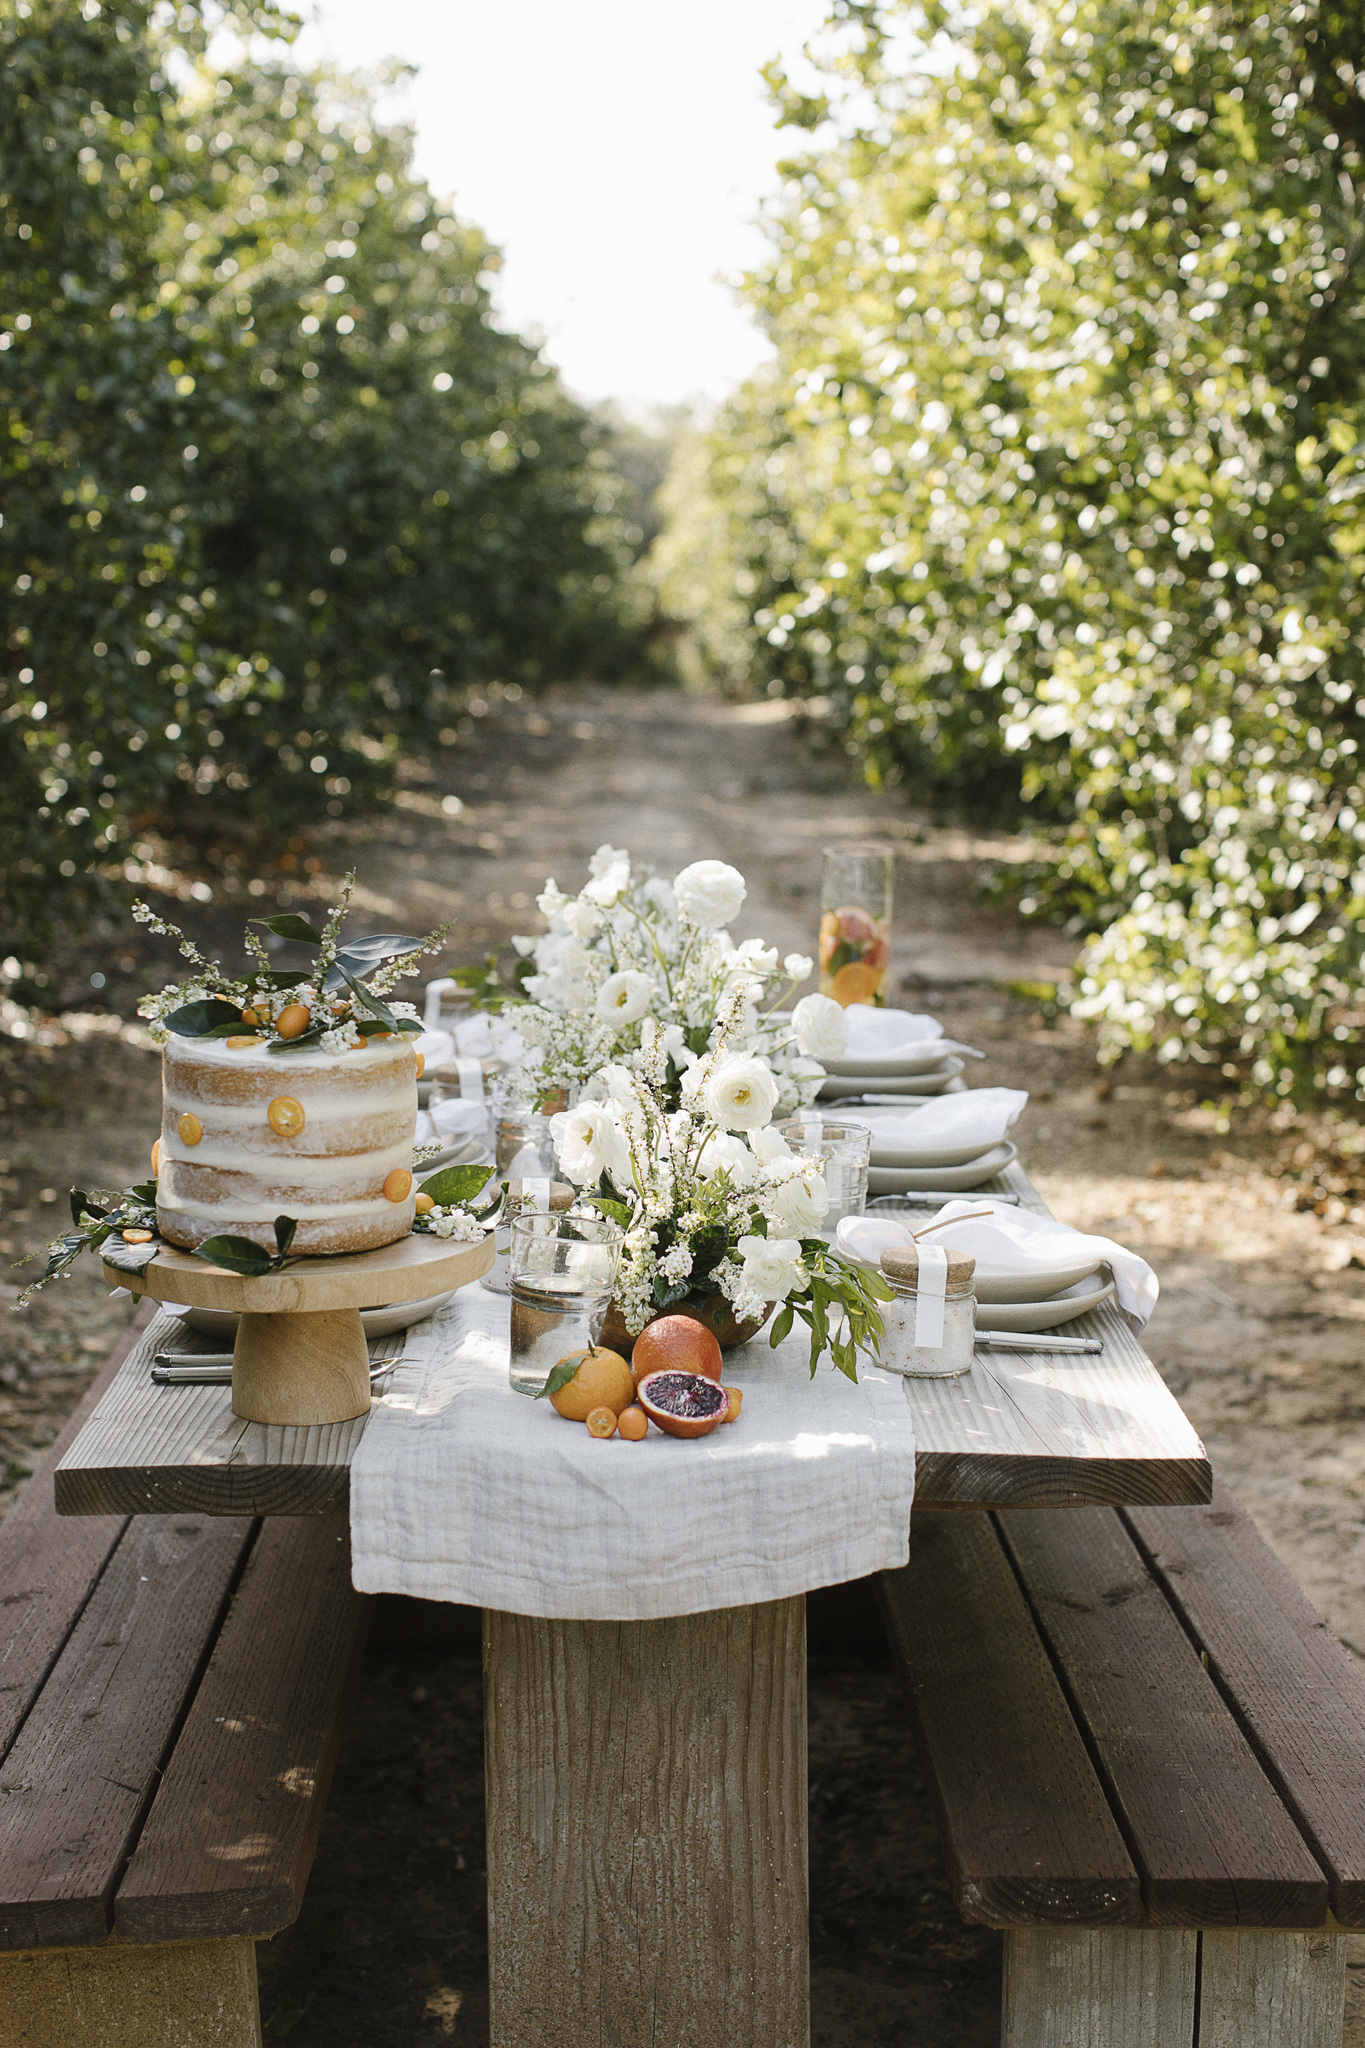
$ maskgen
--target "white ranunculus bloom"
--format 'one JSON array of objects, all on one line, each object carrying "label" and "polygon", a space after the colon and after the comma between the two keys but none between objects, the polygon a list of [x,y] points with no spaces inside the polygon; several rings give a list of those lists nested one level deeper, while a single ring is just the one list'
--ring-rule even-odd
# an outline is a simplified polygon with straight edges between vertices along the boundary
[{"label": "white ranunculus bloom", "polygon": [[635,970],[626,969],[612,975],[601,985],[596,1002],[596,1013],[606,1021],[623,1026],[639,1022],[650,1010],[655,994],[654,988],[647,976]]},{"label": "white ranunculus bloom", "polygon": [[612,865],[607,867],[586,885],[581,895],[591,903],[606,908],[613,907],[628,890],[630,881],[630,866],[628,857],[622,856]]},{"label": "white ranunculus bloom", "polygon": [[702,1091],[702,1099],[708,1111],[724,1129],[735,1131],[755,1131],[770,1123],[778,1098],[778,1084],[764,1062],[750,1056],[732,1054],[721,1059],[713,1069]]},{"label": "white ranunculus bloom", "polygon": [[597,1181],[605,1169],[614,1180],[623,1160],[628,1175],[628,1152],[613,1104],[583,1100],[572,1109],[556,1114],[549,1122],[558,1161],[567,1179],[578,1185],[590,1185]]},{"label": "white ranunculus bloom", "polygon": [[765,1197],[764,1205],[770,1217],[779,1228],[807,1235],[818,1228],[829,1207],[829,1193],[823,1175],[807,1177],[794,1177]]},{"label": "white ranunculus bloom", "polygon": [[795,1007],[792,1021],[797,1044],[801,1054],[821,1059],[836,1059],[846,1051],[849,1037],[848,1019],[844,1008],[831,998],[820,994],[811,994],[803,998]]},{"label": "white ranunculus bloom", "polygon": [[749,1143],[757,1159],[764,1165],[790,1160],[794,1156],[790,1148],[777,1130],[770,1127],[755,1130],[749,1134]]},{"label": "white ranunculus bloom", "polygon": [[674,878],[673,887],[680,912],[697,925],[712,929],[729,925],[738,914],[747,894],[745,880],[737,869],[714,859],[692,863]]},{"label": "white ranunculus bloom", "polygon": [[703,1180],[709,1180],[717,1173],[723,1170],[728,1172],[732,1187],[739,1188],[746,1186],[754,1177],[756,1168],[754,1157],[739,1138],[728,1133],[718,1133],[711,1136],[703,1147],[698,1160],[698,1173]]},{"label": "white ranunculus bloom", "polygon": [[784,973],[793,981],[798,983],[808,978],[813,971],[814,963],[813,958],[793,952],[787,955],[783,962]]},{"label": "white ranunculus bloom", "polygon": [[745,1288],[764,1300],[783,1301],[805,1278],[801,1265],[801,1245],[797,1239],[773,1239],[747,1235],[739,1238],[737,1247],[743,1260],[742,1281]]}]

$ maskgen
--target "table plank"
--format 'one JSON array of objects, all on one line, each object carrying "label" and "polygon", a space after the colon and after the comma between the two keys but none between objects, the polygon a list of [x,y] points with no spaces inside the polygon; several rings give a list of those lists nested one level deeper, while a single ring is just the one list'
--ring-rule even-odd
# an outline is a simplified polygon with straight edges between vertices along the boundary
[{"label": "table plank", "polygon": [[[1140,1882],[993,1523],[982,1514],[968,1519],[934,1517],[916,1526],[909,1565],[879,1577],[892,1649],[905,1680],[927,1776],[949,1853],[954,1897],[966,1921],[993,1926],[1120,1926],[1141,1918]],[[1008,1743],[1009,1768],[1000,1771],[1000,1741]]]},{"label": "table plank", "polygon": [[1236,1719],[1327,1871],[1334,1917],[1344,1926],[1365,1926],[1365,1788],[1357,1765],[1365,1733],[1365,1678],[1227,1488],[1220,1484],[1208,1509],[1175,1517],[1145,1509],[1125,1516],[1150,1566],[1198,1646]]},{"label": "table plank", "polygon": [[[920,1509],[1200,1504],[1209,1500],[1213,1475],[1198,1436],[1120,1313],[1110,1304],[1066,1327],[1103,1337],[1103,1355],[979,1353],[970,1372],[954,1380],[906,1380],[917,1440],[916,1506]],[[328,1514],[347,1511],[350,1465],[368,1418],[326,1426],[287,1428],[246,1423],[232,1416],[229,1388],[155,1387],[148,1376],[152,1349],[182,1335],[181,1325],[163,1317],[131,1355],[55,1473],[58,1512],[74,1515],[121,1513]],[[1017,1192],[1030,1209],[1048,1213],[1025,1173],[1016,1164],[990,1186]]]},{"label": "table plank", "polygon": [[[1317,1927],[1326,1919],[1327,1883],[1120,1518],[1103,1510],[1083,1509],[1070,1513],[1001,1515],[1001,1532],[1122,1823],[1140,1873],[1150,1924],[1177,1927]],[[1122,1606],[1122,1649],[1117,1649],[1109,1615]]]}]

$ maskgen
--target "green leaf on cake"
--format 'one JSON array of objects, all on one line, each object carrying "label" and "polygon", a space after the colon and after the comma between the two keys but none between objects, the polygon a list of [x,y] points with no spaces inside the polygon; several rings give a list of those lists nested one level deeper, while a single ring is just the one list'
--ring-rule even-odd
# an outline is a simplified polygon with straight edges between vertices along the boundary
[{"label": "green leaf on cake", "polygon": [[468,1206],[484,1188],[494,1172],[493,1167],[468,1164],[450,1166],[442,1169],[420,1184],[419,1190],[440,1207]]},{"label": "green leaf on cake", "polygon": [[306,1050],[319,1044],[323,1035],[323,1026],[314,1026],[296,1038],[288,1040],[277,1038],[270,1041],[267,1047],[268,1052],[275,1054],[285,1054],[301,1050]]},{"label": "green leaf on cake", "polygon": [[303,943],[321,944],[323,935],[312,927],[304,917],[293,912],[265,919],[252,919],[252,923],[260,925],[278,937]]},{"label": "green leaf on cake", "polygon": [[329,970],[322,984],[323,992],[331,992],[346,982],[354,986],[352,978],[372,972],[388,960],[422,950],[426,941],[408,935],[392,934],[376,934],[348,942],[338,950],[334,964]]},{"label": "green leaf on cake", "polygon": [[249,1239],[231,1234],[212,1236],[196,1247],[193,1255],[213,1265],[247,1277],[262,1277],[271,1270],[274,1262],[266,1249]]},{"label": "green leaf on cake", "polygon": [[297,1220],[282,1214],[274,1220],[274,1230],[278,1251],[278,1263],[282,1265],[290,1251],[298,1226]]},{"label": "green leaf on cake", "polygon": [[168,1014],[163,1020],[167,1030],[179,1036],[196,1038],[222,1034],[229,1025],[237,1032],[244,1030],[239,1006],[220,998],[202,998],[183,1005]]}]

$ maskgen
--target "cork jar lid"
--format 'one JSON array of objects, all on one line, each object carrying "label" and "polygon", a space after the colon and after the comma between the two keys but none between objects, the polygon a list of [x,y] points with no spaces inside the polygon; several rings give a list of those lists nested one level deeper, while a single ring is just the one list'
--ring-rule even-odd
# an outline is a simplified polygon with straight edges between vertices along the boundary
[{"label": "cork jar lid", "polygon": [[[886,1250],[881,1254],[880,1263],[883,1274],[889,1279],[904,1285],[917,1285],[919,1273],[919,1252],[916,1246],[911,1246]],[[947,1285],[951,1287],[963,1287],[971,1282],[975,1271],[975,1257],[945,1245],[944,1249],[947,1255]]]},{"label": "cork jar lid", "polygon": [[[549,1185],[548,1209],[553,1213],[569,1209],[576,1199],[575,1190],[568,1184],[552,1181]],[[509,1205],[526,1198],[529,1182],[522,1178],[511,1178],[506,1184]]]}]

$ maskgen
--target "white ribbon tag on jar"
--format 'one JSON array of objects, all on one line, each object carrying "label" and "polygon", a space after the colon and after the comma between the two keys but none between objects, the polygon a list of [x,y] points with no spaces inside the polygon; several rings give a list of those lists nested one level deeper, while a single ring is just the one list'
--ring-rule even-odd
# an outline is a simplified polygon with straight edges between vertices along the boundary
[{"label": "white ribbon tag on jar", "polygon": [[481,1061],[476,1058],[459,1057],[456,1061],[461,1099],[483,1100],[484,1095],[484,1075]]},{"label": "white ribbon tag on jar", "polygon": [[548,1212],[550,1206],[551,1190],[551,1180],[547,1177],[528,1177],[522,1179],[522,1208]]},{"label": "white ribbon tag on jar", "polygon": [[916,1313],[913,1343],[916,1350],[938,1350],[943,1346],[948,1256],[943,1246],[929,1246],[921,1243],[917,1248],[919,1261],[916,1297]]}]

